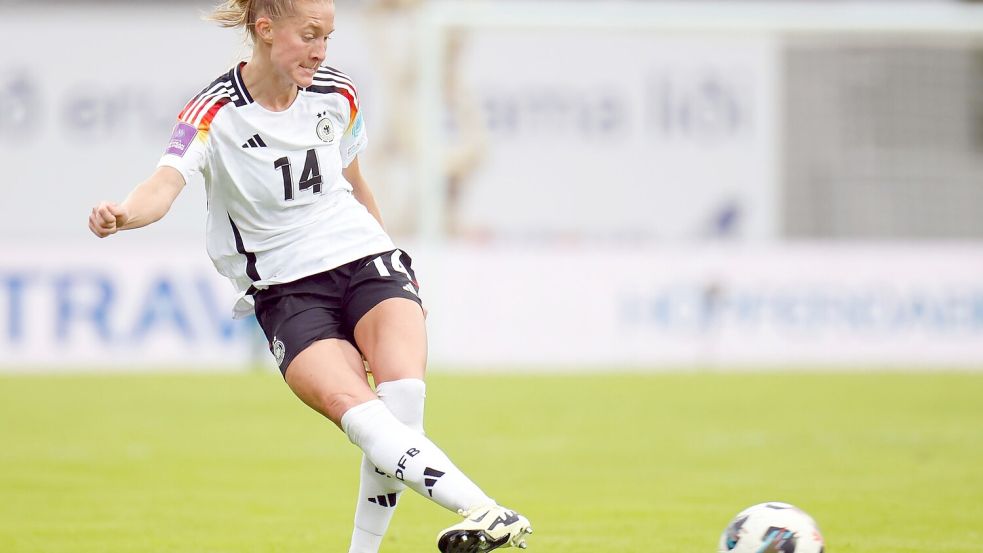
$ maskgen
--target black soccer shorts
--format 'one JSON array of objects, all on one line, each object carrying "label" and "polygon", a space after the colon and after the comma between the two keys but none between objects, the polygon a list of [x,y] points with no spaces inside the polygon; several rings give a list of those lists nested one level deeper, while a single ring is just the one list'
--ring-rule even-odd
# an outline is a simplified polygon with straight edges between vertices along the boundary
[{"label": "black soccer shorts", "polygon": [[293,282],[274,285],[254,293],[256,317],[267,338],[271,352],[284,376],[292,360],[302,351],[316,341],[331,338],[346,339],[358,348],[354,338],[355,324],[374,306],[386,299],[400,297],[412,300],[423,306],[418,294],[418,286],[409,255],[398,249],[383,253],[371,255],[327,271],[306,277]]}]

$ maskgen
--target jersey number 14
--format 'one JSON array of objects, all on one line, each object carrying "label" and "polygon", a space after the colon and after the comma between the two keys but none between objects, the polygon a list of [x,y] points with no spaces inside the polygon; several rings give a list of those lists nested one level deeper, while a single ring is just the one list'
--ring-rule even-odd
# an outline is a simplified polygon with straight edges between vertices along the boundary
[{"label": "jersey number 14", "polygon": [[[315,149],[309,149],[306,154],[306,158],[299,182],[299,190],[313,189],[313,194],[320,194],[322,190],[322,178],[318,160]],[[282,174],[285,200],[289,201],[294,199],[294,194],[292,172],[290,161],[288,157],[282,157],[274,161],[274,168],[280,170]]]}]

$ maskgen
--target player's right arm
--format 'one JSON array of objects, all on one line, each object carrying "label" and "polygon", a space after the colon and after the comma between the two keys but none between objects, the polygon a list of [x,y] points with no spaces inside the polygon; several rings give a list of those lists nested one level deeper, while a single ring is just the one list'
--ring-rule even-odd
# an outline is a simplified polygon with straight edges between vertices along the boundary
[{"label": "player's right arm", "polygon": [[173,202],[185,185],[185,177],[176,169],[169,166],[160,166],[150,177],[136,186],[122,203],[102,202],[92,209],[89,219],[89,228],[97,237],[104,238],[119,231],[142,227],[158,221],[168,212]]}]

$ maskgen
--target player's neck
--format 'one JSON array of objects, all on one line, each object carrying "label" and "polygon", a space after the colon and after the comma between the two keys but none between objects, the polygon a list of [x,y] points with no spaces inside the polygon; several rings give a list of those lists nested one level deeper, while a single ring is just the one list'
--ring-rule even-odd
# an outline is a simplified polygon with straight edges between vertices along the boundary
[{"label": "player's neck", "polygon": [[298,87],[290,78],[282,79],[273,68],[269,60],[255,56],[242,67],[242,75],[243,83],[254,101],[270,111],[284,111],[290,107],[298,95]]}]

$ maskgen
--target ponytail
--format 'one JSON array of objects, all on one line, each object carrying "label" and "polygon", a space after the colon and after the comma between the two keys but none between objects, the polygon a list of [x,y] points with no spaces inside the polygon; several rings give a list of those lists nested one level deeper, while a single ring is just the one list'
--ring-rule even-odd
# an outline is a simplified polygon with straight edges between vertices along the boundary
[{"label": "ponytail", "polygon": [[253,37],[255,24],[258,17],[265,16],[274,20],[294,12],[293,0],[224,0],[206,18],[217,23],[223,28],[245,28]]},{"label": "ponytail", "polygon": [[217,23],[222,27],[227,28],[247,28],[251,22],[250,17],[254,2],[253,0],[225,0],[222,4],[216,7],[206,18]]}]

